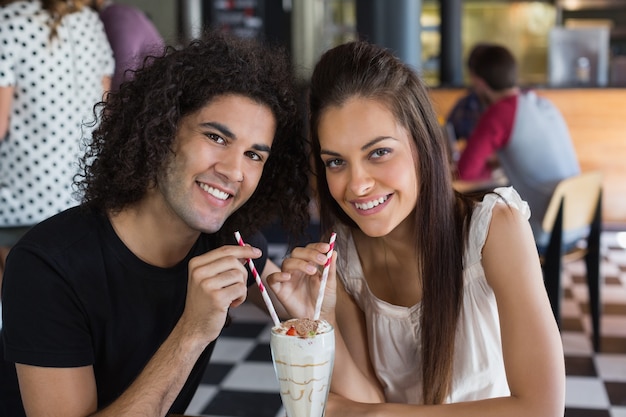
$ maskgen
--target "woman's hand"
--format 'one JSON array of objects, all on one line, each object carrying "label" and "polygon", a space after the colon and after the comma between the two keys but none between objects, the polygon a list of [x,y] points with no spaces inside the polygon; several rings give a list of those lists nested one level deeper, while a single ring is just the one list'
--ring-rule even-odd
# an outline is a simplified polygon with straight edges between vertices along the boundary
[{"label": "woman's hand", "polygon": [[[289,257],[284,260],[282,266],[282,272],[273,274],[268,277],[268,284],[281,303],[292,317],[305,318],[313,318],[316,303],[320,288],[323,269],[327,259],[327,253],[330,249],[329,243],[319,242],[310,244],[305,247],[299,247],[294,249]],[[321,313],[322,318],[334,316],[334,311],[336,299],[336,254],[333,254],[330,266]]]}]

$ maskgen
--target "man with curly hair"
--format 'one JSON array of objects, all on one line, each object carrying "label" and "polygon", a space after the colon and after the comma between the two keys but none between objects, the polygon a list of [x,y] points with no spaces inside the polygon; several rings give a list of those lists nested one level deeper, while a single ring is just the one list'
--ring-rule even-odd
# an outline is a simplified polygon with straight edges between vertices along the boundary
[{"label": "man with curly hair", "polygon": [[[250,288],[250,298],[262,306],[261,295],[243,261],[252,257],[263,278],[279,269],[267,257],[267,243],[260,230],[278,218],[293,237],[308,225],[308,158],[291,68],[285,52],[256,42],[210,33],[179,50],[169,48],[163,56],[151,58],[133,77],[96,108],[99,123],[81,161],[81,174],[76,181],[83,203],[42,222],[25,235],[8,256],[3,293],[3,368],[0,373],[0,415],[24,416],[20,397],[29,416],[161,416],[185,411],[203,375],[217,338],[227,321],[228,310],[242,304]],[[238,229],[249,246],[238,246],[233,234]]]}]

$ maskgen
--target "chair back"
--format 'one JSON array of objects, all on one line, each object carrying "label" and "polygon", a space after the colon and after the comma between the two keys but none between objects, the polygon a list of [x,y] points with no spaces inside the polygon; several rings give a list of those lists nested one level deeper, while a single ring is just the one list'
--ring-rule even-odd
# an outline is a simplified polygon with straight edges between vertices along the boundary
[{"label": "chair back", "polygon": [[552,232],[561,204],[563,204],[563,219],[562,228],[563,232],[582,228],[592,224],[598,201],[601,195],[602,183],[602,176],[601,172],[595,171],[590,171],[562,180],[557,186],[554,191],[543,219],[542,224],[543,230],[548,233]]},{"label": "chair back", "polygon": [[[558,325],[560,326],[560,310],[562,294],[561,279],[562,263],[566,260],[585,258],[590,310],[593,333],[592,338],[594,351],[600,351],[600,319],[602,307],[600,296],[600,238],[602,226],[602,173],[595,171],[590,171],[561,181],[555,188],[542,222],[542,228],[550,236],[548,245],[544,253],[540,255],[544,277],[544,282],[554,315]],[[575,244],[581,239],[585,239],[585,245]]]}]

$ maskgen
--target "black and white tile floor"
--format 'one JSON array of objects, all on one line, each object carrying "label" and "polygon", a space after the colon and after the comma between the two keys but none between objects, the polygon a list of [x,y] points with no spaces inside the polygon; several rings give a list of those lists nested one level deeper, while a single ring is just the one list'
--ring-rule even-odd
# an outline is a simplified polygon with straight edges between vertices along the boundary
[{"label": "black and white tile floor", "polygon": [[[602,352],[594,354],[590,343],[590,322],[587,312],[587,295],[583,263],[578,261],[566,264],[562,280],[566,289],[562,312],[562,338],[564,347],[567,377],[565,417],[626,417],[626,249],[626,235],[613,232],[603,232],[603,259],[601,267],[603,311],[602,322]],[[188,409],[187,414],[215,417],[284,417],[269,350],[269,333],[271,319],[254,306],[246,304],[232,311],[233,324],[225,329],[217,344],[213,357],[202,383]],[[271,246],[271,255],[280,256],[282,246]],[[624,247],[619,246],[618,239],[625,239]]]},{"label": "black and white tile floor", "polygon": [[[626,232],[619,233],[611,231],[602,233],[603,260],[601,265],[603,310],[601,336],[601,352],[594,354],[591,345],[584,263],[580,260],[565,265],[563,274],[564,296],[562,307],[562,334],[567,376],[565,417],[626,417]],[[246,303],[232,311],[233,323],[223,331],[202,382],[188,409],[187,414],[211,417],[284,417],[276,379],[273,370],[269,348],[270,318],[255,306]],[[270,245],[270,256],[280,258],[284,252],[284,245]]]}]

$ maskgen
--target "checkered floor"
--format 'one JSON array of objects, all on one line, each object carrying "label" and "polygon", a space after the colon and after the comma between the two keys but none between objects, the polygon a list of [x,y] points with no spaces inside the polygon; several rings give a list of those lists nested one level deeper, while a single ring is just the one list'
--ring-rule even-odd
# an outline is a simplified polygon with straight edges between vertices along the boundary
[{"label": "checkered floor", "polygon": [[[626,417],[626,251],[617,244],[622,235],[615,232],[605,232],[602,237],[603,257],[601,271],[604,281],[602,288],[603,311],[602,322],[602,352],[594,354],[590,342],[590,322],[587,312],[587,294],[583,263],[578,261],[566,264],[563,279],[566,290],[562,310],[562,338],[564,346],[567,377],[565,417]],[[272,320],[253,305],[245,304],[232,311],[233,324],[224,331],[218,342],[207,372],[188,410],[187,414],[217,417],[284,417],[269,350],[269,331]],[[272,246],[270,255],[279,256],[283,247]]]}]

